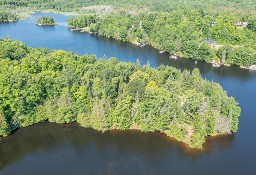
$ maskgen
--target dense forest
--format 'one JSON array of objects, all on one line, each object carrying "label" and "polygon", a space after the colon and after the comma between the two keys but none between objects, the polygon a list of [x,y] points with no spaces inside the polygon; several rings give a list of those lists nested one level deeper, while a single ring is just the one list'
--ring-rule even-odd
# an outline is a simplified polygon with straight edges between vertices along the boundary
[{"label": "dense forest", "polygon": [[[135,43],[139,45],[143,45],[147,44],[162,51],[166,51],[172,54],[187,58],[191,58],[201,60],[208,62],[218,62],[218,63],[231,65],[233,64],[247,67],[256,64],[256,35],[255,30],[256,18],[241,19],[239,16],[227,14],[212,16],[199,10],[188,10],[185,14],[183,10],[176,10],[171,13],[162,13],[131,15],[110,15],[100,16],[90,15],[73,17],[68,20],[68,26],[74,29],[81,29],[95,34],[120,40]],[[245,20],[248,22],[240,22]]]},{"label": "dense forest", "polygon": [[3,11],[0,11],[0,23],[3,22],[13,22],[18,20],[18,19],[16,15],[12,13]]},{"label": "dense forest", "polygon": [[62,11],[78,11],[83,12],[87,10],[96,10],[98,9],[83,8],[90,6],[101,6],[99,5],[111,6],[116,9],[120,9],[122,11],[130,11],[136,9],[141,9],[139,10],[147,9],[147,11],[157,11],[170,12],[177,9],[189,9],[193,8],[198,9],[203,9],[209,12],[217,14],[225,12],[232,13],[240,14],[244,15],[245,14],[256,15],[255,9],[256,5],[255,0],[198,0],[194,1],[188,0],[130,0],[70,0],[17,0],[0,0],[0,6],[11,9],[18,8],[24,8],[22,7],[38,10],[48,9]]},{"label": "dense forest", "polygon": [[161,66],[157,68],[152,68],[148,65],[141,66],[139,62],[131,63],[119,62],[116,58],[104,59],[98,59],[93,55],[79,55],[61,50],[49,50],[45,48],[30,48],[20,42],[7,38],[0,41],[0,136],[7,136],[16,128],[23,127],[44,121],[60,123],[68,123],[77,121],[81,126],[93,128],[100,131],[105,131],[115,129],[125,130],[130,129],[138,129],[144,132],[150,132],[155,131],[164,133],[188,144],[194,148],[201,148],[206,136],[225,134],[237,131],[240,110],[234,98],[228,96],[219,84],[202,79],[197,68],[193,72],[181,71],[169,66]]},{"label": "dense forest", "polygon": [[37,11],[48,10],[62,12],[77,12],[83,14],[85,13],[90,15],[69,19],[69,26],[73,28],[79,28],[100,35],[134,43],[140,45],[147,44],[158,49],[162,52],[166,51],[175,55],[186,58],[190,58],[212,62],[218,65],[222,64],[229,65],[238,65],[246,68],[256,64],[256,12],[255,14],[256,3],[252,0],[199,0],[195,1],[187,0],[150,0],[146,1],[142,0],[44,0],[34,0],[30,1],[24,0],[0,0],[0,9],[9,9],[14,14],[18,14],[22,11],[36,10]]},{"label": "dense forest", "polygon": [[55,24],[55,22],[53,18],[51,17],[43,17],[45,16],[41,17],[36,21],[36,24],[41,25],[47,26],[45,25],[50,26],[56,25]]}]

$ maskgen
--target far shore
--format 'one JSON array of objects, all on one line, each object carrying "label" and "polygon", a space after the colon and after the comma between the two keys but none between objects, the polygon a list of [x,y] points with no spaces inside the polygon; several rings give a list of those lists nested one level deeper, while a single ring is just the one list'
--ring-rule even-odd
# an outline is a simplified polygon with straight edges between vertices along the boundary
[{"label": "far shore", "polygon": [[[35,13],[48,13],[61,14],[67,16],[75,16],[84,15],[76,12],[64,12],[53,10],[42,10],[38,11],[30,10],[32,11],[27,11],[22,14],[23,15],[18,15],[19,17],[19,19],[6,22],[4,23],[12,22],[16,22],[19,20],[25,20],[31,18],[31,16]],[[192,59],[196,61],[197,62],[198,60],[191,58],[187,58],[181,55],[173,54],[154,47],[146,43],[147,44],[143,44],[135,41],[131,42],[128,41],[128,42],[137,45],[135,46],[143,47],[146,45],[148,45],[153,48],[158,50],[160,54],[164,53],[165,52],[169,54],[170,54],[170,59],[178,59],[176,58],[183,59]],[[212,66],[217,68],[222,66],[226,66],[228,67],[232,65],[227,64],[223,64],[219,62],[213,61],[209,63],[213,65]],[[78,28],[68,27],[72,30],[75,31],[86,32],[91,34],[95,34],[91,32],[84,28]],[[253,71],[256,71],[256,65],[251,65],[248,67],[244,66],[240,66],[238,65],[241,69],[245,69]],[[41,26],[55,26],[56,24],[56,23],[52,25],[53,24],[41,24],[35,23],[36,25]]]},{"label": "far shore", "polygon": [[[159,51],[160,54],[165,53],[170,54],[169,58],[172,59],[191,59],[195,61],[197,63],[198,60],[192,58],[188,58],[175,54],[173,54],[169,52],[161,50],[150,45],[146,43],[147,44],[143,44],[136,41],[131,42],[127,41],[127,42],[135,45],[139,47],[145,47],[143,46],[148,45],[153,48]],[[232,65],[218,62],[214,60],[211,62],[205,62],[211,64],[212,64],[213,67],[217,68],[223,66],[229,67],[232,66]],[[95,33],[90,32],[87,28],[75,28],[71,26],[68,26],[69,29],[73,31],[78,31],[83,33],[84,32],[95,35]],[[250,67],[235,65],[238,66],[242,69],[253,70],[251,71],[256,71],[256,65],[254,65],[248,66]],[[96,33],[96,36],[100,36],[101,35],[97,35]],[[117,39],[116,39],[114,40],[119,40]],[[109,38],[108,36],[107,38]]]}]

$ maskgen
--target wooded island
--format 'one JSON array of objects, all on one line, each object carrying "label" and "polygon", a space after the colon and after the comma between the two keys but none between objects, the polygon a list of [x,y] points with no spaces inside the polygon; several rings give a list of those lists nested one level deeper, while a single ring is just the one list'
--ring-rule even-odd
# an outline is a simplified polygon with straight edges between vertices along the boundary
[{"label": "wooded island", "polygon": [[42,16],[44,17],[40,17],[36,22],[37,25],[48,26],[54,26],[55,24],[55,22],[53,18],[51,17],[46,17]]}]

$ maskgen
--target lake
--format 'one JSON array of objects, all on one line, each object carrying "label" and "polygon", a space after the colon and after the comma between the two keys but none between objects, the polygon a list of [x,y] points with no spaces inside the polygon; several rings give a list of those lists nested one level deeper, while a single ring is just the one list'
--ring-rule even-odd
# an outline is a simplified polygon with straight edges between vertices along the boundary
[{"label": "lake", "polygon": [[[191,70],[198,68],[204,78],[220,83],[230,96],[234,96],[242,110],[238,133],[231,135],[212,138],[208,138],[203,150],[190,150],[186,145],[177,142],[159,133],[143,133],[136,131],[129,131],[125,132],[115,131],[103,133],[81,127],[76,124],[60,125],[46,122],[17,130],[14,134],[0,141],[0,175],[29,175],[42,174],[53,175],[60,174],[64,175],[73,174],[77,175],[108,174],[143,174],[148,175],[152,174],[161,175],[169,174],[186,175],[197,175],[202,174],[217,175],[249,175],[256,174],[256,71],[252,71],[233,66],[214,68],[209,64],[186,59],[170,59],[167,53],[160,54],[158,50],[148,47],[140,47],[135,45],[101,37],[96,37],[87,33],[83,33],[69,30],[66,25],[67,16],[51,13],[47,14],[35,13],[31,19],[19,21],[14,23],[0,23],[0,37],[9,37],[23,42],[32,47],[47,47],[51,49],[61,49],[82,54],[94,54],[98,57],[117,57],[120,61],[135,62],[138,58],[143,65],[149,62],[152,67],[156,67],[160,65],[170,65],[182,70]],[[35,20],[44,15],[52,16],[58,24],[53,27],[44,27],[35,25]]]}]

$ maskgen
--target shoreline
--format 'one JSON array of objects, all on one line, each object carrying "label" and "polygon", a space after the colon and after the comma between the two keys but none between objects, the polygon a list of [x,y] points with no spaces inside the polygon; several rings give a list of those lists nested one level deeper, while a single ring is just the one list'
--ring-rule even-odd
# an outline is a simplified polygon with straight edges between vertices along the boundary
[{"label": "shoreline", "polygon": [[67,125],[74,124],[80,127],[88,129],[91,129],[95,131],[103,133],[108,132],[116,132],[120,133],[127,132],[138,132],[146,134],[147,133],[155,133],[163,135],[165,137],[171,141],[174,142],[178,143],[182,145],[188,149],[196,151],[203,151],[204,149],[204,147],[207,143],[207,139],[211,138],[212,139],[220,137],[228,136],[234,134],[233,132],[229,133],[220,134],[214,135],[209,135],[205,136],[205,141],[200,148],[191,147],[193,146],[187,141],[189,140],[180,140],[177,138],[173,136],[168,135],[165,131],[163,132],[157,131],[153,131],[147,132],[143,131],[138,127],[131,126],[127,129],[126,130],[122,130],[118,128],[113,128],[108,130],[102,131],[104,130],[97,130],[91,127],[87,127],[82,125],[82,124],[77,121],[75,121],[68,123],[63,123],[51,122],[47,120],[43,121],[41,121],[36,123],[30,124],[32,125],[18,127],[14,129],[7,135],[0,137],[0,140],[7,139],[11,136],[15,134],[18,130],[26,128],[32,126],[42,123],[49,123],[63,125]]},{"label": "shoreline", "polygon": [[[256,65],[251,65],[248,67],[234,64],[234,65],[227,64],[218,62],[214,60],[211,62],[207,62],[203,60],[199,60],[191,58],[187,58],[182,56],[176,55],[178,54],[173,54],[164,50],[159,49],[147,43],[143,44],[135,41],[122,41],[115,38],[111,38],[118,41],[130,43],[139,47],[143,47],[147,45],[154,49],[155,49],[161,54],[165,53],[169,54],[169,58],[172,59],[190,59],[195,61],[197,65],[197,61],[202,61],[204,62],[212,65],[212,67],[217,68],[225,66],[226,67],[235,66],[239,66],[239,68],[244,69],[246,69],[252,71],[256,71]],[[88,29],[86,28],[75,28],[71,26],[66,26],[72,31],[77,31],[83,33],[88,33],[92,35],[108,38],[110,38],[111,37],[102,36],[104,35],[99,35],[95,33],[88,31]]]},{"label": "shoreline", "polygon": [[[52,100],[50,95],[44,97],[40,94],[36,96],[42,100],[34,107],[28,109],[33,111],[28,114],[25,113],[19,116],[17,125],[9,122],[6,117],[14,118],[15,114],[8,115],[3,115],[3,129],[0,133],[1,136],[6,136],[14,132],[17,128],[21,128],[36,124],[41,122],[48,121],[55,123],[68,123],[77,122],[82,126],[86,128],[91,128],[103,132],[114,129],[125,130],[135,129],[144,132],[159,132],[186,144],[195,149],[201,149],[205,141],[205,137],[215,135],[225,135],[232,132],[237,132],[237,123],[241,110],[234,98],[228,96],[226,92],[217,84],[203,79],[200,75],[199,70],[195,70],[194,75],[186,74],[186,81],[193,84],[191,87],[193,91],[193,95],[196,95],[199,91],[194,83],[200,79],[202,88],[210,86],[218,95],[222,95],[224,100],[230,100],[226,107],[234,109],[236,112],[230,115],[226,114],[220,115],[222,107],[217,111],[209,102],[207,105],[207,112],[213,112],[213,116],[209,120],[214,123],[209,126],[210,132],[207,131],[208,126],[204,124],[203,132],[196,131],[196,125],[202,124],[190,117],[193,115],[197,115],[196,112],[190,114],[186,114],[187,110],[183,108],[184,100],[188,97],[186,96],[179,99],[180,95],[185,94],[188,90],[182,85],[185,85],[184,79],[178,80],[174,77],[183,75],[182,72],[172,67],[166,67],[165,70],[154,68],[155,72],[151,73],[159,73],[159,76],[152,80],[145,80],[145,92],[149,96],[145,96],[137,105],[136,97],[128,96],[117,103],[113,103],[109,102],[111,109],[99,108],[104,111],[103,122],[97,115],[95,107],[100,103],[106,103],[103,98],[101,101],[89,101],[83,104],[93,106],[88,108],[89,112],[73,112],[78,109],[84,110],[84,106],[75,107],[77,101],[75,100],[72,107],[68,108],[67,104],[59,104],[63,99],[72,100],[72,98],[60,94]],[[82,66],[92,65],[93,66],[89,72],[94,73],[96,67],[102,64],[101,60],[97,60],[95,55],[93,58],[89,55],[78,56],[69,52],[62,51],[62,55],[68,56],[71,63],[78,63]],[[136,64],[131,64],[114,59],[124,67],[128,67],[131,71],[125,78],[129,78],[137,74],[152,69],[149,67],[141,67],[141,70],[136,71]],[[159,102],[159,98],[167,103],[165,104],[160,104],[161,108],[177,113],[181,117],[187,117],[188,121],[184,122],[182,118],[177,120],[172,119],[177,115],[171,112],[165,113],[159,113],[152,116],[150,112],[152,109],[159,110],[159,105],[152,105]],[[179,90],[181,94],[174,95],[172,91],[166,87],[168,80],[178,84]],[[46,53],[42,53],[42,58],[37,59],[40,64],[44,58],[49,56],[49,60],[56,59],[56,54],[60,51],[53,50],[52,52]],[[199,98],[207,98],[210,102],[215,98],[214,93],[208,95],[205,88]],[[55,71],[60,77],[52,78],[54,87],[59,85],[58,78],[61,77],[62,70],[56,68]],[[228,126],[223,127],[217,122],[224,117],[228,117],[224,121],[231,122]],[[122,86],[127,86],[123,93],[127,92],[129,95],[129,86],[133,80],[125,81]],[[82,64],[78,60],[83,58],[93,59],[91,64],[86,62]],[[126,115],[118,119],[119,113],[123,116],[124,109],[119,107],[124,105],[127,109],[126,113],[130,116]],[[27,49],[27,53],[33,55],[32,51],[38,51],[26,46],[23,49]],[[111,66],[112,72],[120,70],[119,66]],[[157,84],[154,81],[162,77],[165,82]],[[39,90],[40,93],[47,82],[43,80]],[[67,115],[59,109],[67,108],[70,113]],[[89,93],[82,90],[87,87],[82,85],[79,88],[85,95]],[[139,105],[136,114],[132,114],[133,108]],[[153,106],[144,112],[145,104]],[[161,91],[165,93],[159,94],[157,100],[154,93]],[[112,60],[105,60],[103,59],[107,69],[108,64]],[[123,70],[121,70],[118,75],[114,75],[111,79],[122,75]],[[86,100],[96,98],[92,95],[84,98]],[[20,43],[7,38],[6,42]],[[21,64],[26,55],[21,55]],[[59,58],[61,64],[65,63],[65,60]],[[3,66],[9,66],[16,63],[13,61],[9,64]],[[44,70],[34,75],[35,77],[44,72]],[[161,124],[154,124],[156,118]],[[174,104],[173,110],[167,107]],[[124,104],[125,100],[129,100],[128,105]],[[178,100],[173,104],[171,99]],[[150,76],[150,74],[145,73],[145,77]],[[114,111],[120,108],[118,114]],[[83,75],[76,80],[79,82]],[[113,99],[120,97],[120,95],[112,98]],[[120,121],[125,122],[125,124],[120,123]],[[94,82],[95,78],[90,79]],[[0,81],[6,81],[4,78]],[[116,116],[113,119],[111,115]],[[146,116],[147,122],[143,116]],[[109,99],[111,96],[107,94]],[[6,74],[11,73],[11,70]],[[169,73],[166,75],[166,70]],[[59,63],[55,63],[57,66]],[[56,105],[56,99],[58,103]],[[136,117],[137,119],[131,117]]]},{"label": "shoreline", "polygon": [[[197,64],[197,61],[202,61],[206,63],[208,63],[212,65],[212,67],[217,68],[224,66],[228,67],[233,66],[239,66],[239,68],[244,69],[246,69],[252,71],[256,71],[256,65],[251,65],[248,67],[240,65],[235,64],[231,65],[227,64],[223,64],[214,60],[211,62],[207,62],[203,60],[199,60],[178,55],[179,54],[173,54],[164,50],[159,49],[155,47],[150,44],[146,43],[143,44],[135,41],[125,41],[127,42],[135,45],[139,47],[143,47],[147,45],[155,49],[161,54],[165,53],[169,54],[169,58],[172,59],[190,59],[196,61]],[[61,14],[67,16],[78,16],[83,15],[76,12],[64,12],[52,10],[43,10],[35,11],[37,10],[33,10],[26,13],[26,17],[18,19],[15,21],[12,22],[16,22],[19,20],[25,20],[31,18],[31,16],[35,13],[48,13]],[[82,33],[86,32],[87,33],[92,34],[96,36],[99,36],[109,38],[109,37],[90,32],[85,28],[77,28],[66,26],[73,31],[78,31]],[[35,23],[40,26],[54,26],[57,24],[51,25],[47,25],[39,24]],[[115,38],[112,38],[118,41],[122,41]]]},{"label": "shoreline", "polygon": [[55,26],[57,24],[43,24],[35,23],[36,25],[41,26]]},{"label": "shoreline", "polygon": [[18,21],[20,19],[15,19],[17,20],[10,20],[4,21],[0,21],[0,23],[13,23]]}]

